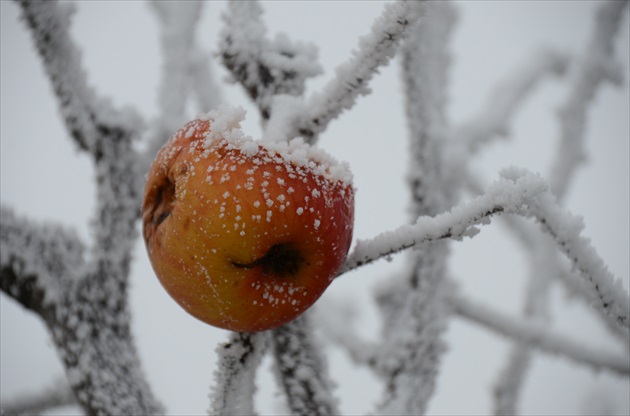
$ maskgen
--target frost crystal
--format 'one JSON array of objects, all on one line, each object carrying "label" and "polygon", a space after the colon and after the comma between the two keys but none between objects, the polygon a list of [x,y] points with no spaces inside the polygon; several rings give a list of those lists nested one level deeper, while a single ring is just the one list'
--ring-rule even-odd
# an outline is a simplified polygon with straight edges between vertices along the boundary
[{"label": "frost crystal", "polygon": [[[271,158],[279,156],[286,162],[286,170],[290,171],[296,167],[305,168],[333,182],[340,181],[348,185],[352,185],[352,174],[347,163],[339,162],[325,151],[309,144],[299,137],[287,142],[258,142],[243,133],[239,123],[244,120],[246,112],[242,107],[233,107],[226,105],[222,105],[198,118],[210,122],[210,130],[205,139],[204,147],[209,148],[218,140],[224,139],[227,144],[228,148],[237,149],[246,156],[254,158],[258,155],[259,149],[265,149]],[[318,191],[313,189],[313,196],[318,196]],[[292,193],[292,187],[287,192]]]},{"label": "frost crystal", "polygon": [[211,125],[211,130],[207,135],[205,145],[209,147],[217,140],[224,138],[230,143],[238,144],[240,146],[242,142],[252,142],[251,137],[245,136],[240,127],[240,123],[245,117],[246,111],[241,107],[234,107],[222,104],[217,108],[199,117],[201,120],[210,121]]}]

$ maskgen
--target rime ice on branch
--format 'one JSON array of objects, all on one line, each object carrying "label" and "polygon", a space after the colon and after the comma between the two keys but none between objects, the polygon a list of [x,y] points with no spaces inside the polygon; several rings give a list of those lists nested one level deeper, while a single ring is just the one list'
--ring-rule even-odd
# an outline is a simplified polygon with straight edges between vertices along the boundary
[{"label": "rime ice on branch", "polygon": [[305,106],[306,112],[300,116],[296,123],[294,132],[289,137],[300,135],[312,143],[316,141],[319,134],[325,130],[329,122],[337,117],[344,111],[353,107],[357,97],[368,94],[370,90],[368,84],[381,66],[387,65],[396,52],[400,42],[408,36],[413,27],[422,16],[426,7],[426,1],[416,1],[400,0],[394,3],[386,4],[382,15],[373,23],[370,33],[359,40],[358,49],[353,52],[353,57],[336,69],[336,76],[318,93],[309,98]]},{"label": "rime ice on branch", "polygon": [[256,371],[266,350],[268,342],[268,333],[264,332],[258,333],[243,333],[233,332],[228,342],[217,345],[218,364],[215,373],[215,383],[210,394],[211,406],[208,414],[215,415],[249,415],[254,414],[253,398],[256,389],[255,384]]},{"label": "rime ice on branch", "polygon": [[580,285],[591,294],[592,306],[611,324],[625,331],[630,325],[630,303],[627,292],[623,287],[620,280],[612,275],[587,239],[580,235],[583,225],[580,218],[576,218],[559,207],[549,191],[546,182],[536,175],[514,171],[504,171],[504,178],[491,185],[484,194],[467,203],[458,205],[448,212],[432,217],[419,217],[415,224],[402,226],[395,230],[383,233],[369,241],[358,241],[346,261],[340,273],[348,271],[411,247],[421,247],[426,244],[445,239],[460,239],[473,236],[479,232],[477,225],[487,224],[491,216],[499,213],[512,214],[536,219],[543,229],[555,240],[557,247],[573,264],[580,274]]},{"label": "rime ice on branch", "polygon": [[588,108],[593,101],[600,86],[606,81],[619,85],[623,82],[623,71],[614,54],[614,40],[620,28],[621,20],[628,8],[628,1],[609,0],[598,5],[594,28],[588,45],[583,55],[579,58],[569,94],[559,112],[561,135],[559,145],[550,178],[551,190],[560,197],[564,195],[575,170],[585,159],[585,139],[587,115]]},{"label": "rime ice on branch", "polygon": [[332,394],[333,383],[329,378],[326,361],[315,339],[308,312],[292,322],[273,330],[272,347],[275,363],[275,370],[278,381],[285,393],[291,413],[299,415],[328,415],[339,414],[337,399]]},{"label": "rime ice on branch", "polygon": [[[615,33],[619,28],[619,20],[627,3],[619,2],[615,4],[610,2],[599,5],[592,36],[582,57],[577,61],[568,99],[560,113],[561,138],[551,172],[551,187],[559,201],[563,201],[581,159],[580,153],[583,152],[585,127],[587,122],[586,111],[597,90],[606,78],[619,85],[619,75],[608,72],[614,59],[612,47]],[[531,258],[530,267],[523,313],[525,318],[549,322],[548,292],[552,277],[556,277],[564,283],[568,290],[590,303],[597,303],[597,298],[593,299],[593,292],[572,278],[571,272],[564,270],[550,239],[539,238],[527,229],[526,224],[510,220],[511,227],[527,240],[524,243]],[[526,376],[531,354],[528,343],[519,343],[513,347],[506,365],[496,383],[495,394],[495,414],[516,414],[518,397]],[[628,345],[630,333],[609,320],[604,320],[615,335]],[[541,268],[547,272],[541,273]]]},{"label": "rime ice on branch", "polygon": [[[442,338],[450,312],[444,296],[454,289],[446,278],[449,249],[445,241],[440,241],[424,250],[412,252],[402,279],[392,280],[383,291],[404,294],[401,304],[391,305],[380,304],[381,308],[389,308],[385,325],[389,328],[384,332],[382,350],[376,365],[376,370],[386,385],[384,397],[376,412],[387,414],[424,414],[435,387],[435,382],[446,347]],[[413,216],[434,215],[450,207],[455,200],[445,181],[443,158],[445,135],[447,129],[446,96],[450,59],[448,44],[456,16],[453,6],[447,2],[429,4],[426,18],[414,26],[402,47],[402,75],[409,132],[411,161],[408,178],[411,194],[411,211]]]},{"label": "rime ice on branch", "polygon": [[88,83],[86,75],[80,63],[80,53],[69,36],[68,29],[74,8],[71,3],[18,1],[23,11],[22,17],[31,30],[35,46],[43,62],[45,70],[60,104],[60,109],[68,130],[79,147],[98,159],[102,154],[100,139],[103,135],[103,129],[111,129],[115,125],[122,130],[136,132],[143,126],[137,113],[128,109],[123,112],[113,110],[108,100],[98,96]]},{"label": "rime ice on branch", "polygon": [[223,16],[224,25],[221,32],[219,50],[224,65],[231,73],[234,81],[240,83],[258,107],[265,122],[271,115],[271,102],[274,95],[284,95],[299,96],[303,94],[306,80],[321,73],[321,68],[317,62],[317,49],[314,45],[291,42],[286,35],[278,35],[272,42],[265,37],[267,30],[261,18],[263,11],[258,1],[239,2],[235,1],[228,3],[228,10]]},{"label": "rime ice on branch", "polygon": [[221,104],[221,93],[211,76],[208,56],[204,56],[197,45],[194,34],[197,26],[202,2],[152,1],[151,4],[160,25],[162,54],[163,60],[158,102],[159,113],[150,124],[149,129],[145,134],[148,144],[146,153],[143,159],[144,165],[142,170],[147,171],[158,150],[175,131],[185,123],[187,117],[185,111],[187,100],[191,94],[195,94],[200,112],[204,113]]},{"label": "rime ice on branch", "polygon": [[72,282],[85,264],[84,255],[85,247],[74,232],[61,227],[47,224],[37,225],[26,219],[17,217],[10,208],[2,206],[0,212],[0,274],[1,278],[0,283],[3,291],[11,296],[27,308],[36,312],[45,320],[54,320],[56,304],[62,301],[64,291]]},{"label": "rime ice on branch", "polygon": [[28,220],[17,219],[4,207],[2,214],[2,253],[0,266],[2,289],[41,316],[50,331],[54,343],[65,366],[68,379],[79,403],[88,414],[146,414],[162,412],[161,404],[154,397],[143,373],[131,333],[127,292],[132,248],[136,235],[139,197],[142,184],[138,168],[140,159],[132,146],[133,139],[137,138],[141,123],[133,111],[116,110],[89,87],[80,60],[80,55],[68,33],[71,6],[49,2],[21,2],[22,16],[30,31],[58,100],[67,130],[80,148],[92,156],[97,186],[97,209],[94,221],[94,237],[88,262],[83,259],[83,244],[72,233],[48,226],[32,226]]},{"label": "rime ice on branch", "polygon": [[486,100],[486,104],[482,111],[474,117],[454,127],[452,134],[453,143],[464,147],[466,156],[470,156],[470,152],[476,152],[484,144],[496,137],[505,136],[509,133],[509,125],[514,114],[537,85],[549,74],[558,76],[564,74],[569,63],[569,57],[559,51],[548,49],[535,51],[518,69],[511,72],[508,78],[498,83],[491,91]]}]

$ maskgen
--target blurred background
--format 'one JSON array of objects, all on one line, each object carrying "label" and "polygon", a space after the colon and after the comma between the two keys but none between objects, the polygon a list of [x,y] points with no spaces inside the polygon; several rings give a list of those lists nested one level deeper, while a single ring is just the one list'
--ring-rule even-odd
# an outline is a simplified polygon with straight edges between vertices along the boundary
[{"label": "blurred background", "polygon": [[[0,1],[1,69],[0,178],[1,202],[36,221],[53,221],[74,227],[87,242],[91,236],[90,222],[94,208],[93,170],[87,156],[79,153],[65,133],[50,86],[14,3]],[[581,52],[591,32],[596,1],[504,2],[458,1],[459,20],[453,35],[448,114],[453,123],[467,119],[483,107],[490,88],[525,61],[536,48],[546,45],[574,54]],[[319,144],[352,167],[357,192],[355,238],[367,238],[410,221],[408,189],[404,180],[407,166],[407,136],[399,62],[395,60],[372,81],[373,94],[359,99],[355,108],[330,124]],[[587,117],[587,163],[579,170],[565,202],[570,212],[584,217],[585,232],[614,275],[621,278],[627,291],[629,271],[629,48],[628,13],[626,9],[615,50],[624,67],[625,80],[621,90],[607,85],[600,89]],[[133,325],[145,370],[155,391],[171,414],[205,414],[216,359],[214,346],[229,334],[192,319],[167,296],[152,273],[142,241],[138,238],[131,282]],[[161,64],[157,20],[145,2],[78,2],[71,31],[82,52],[90,83],[117,106],[133,106],[149,121],[156,113]],[[501,337],[455,317],[445,337],[449,346],[428,412],[432,414],[485,414],[492,411],[492,389],[510,344]],[[334,73],[334,68],[344,61],[383,8],[379,1],[263,2],[269,35],[285,31],[292,39],[316,43],[325,73],[308,83],[308,92],[318,90]],[[559,357],[536,354],[523,394],[522,414],[630,414],[629,379],[595,372]],[[454,243],[451,270],[465,294],[508,313],[520,314],[528,257],[496,220],[473,239]],[[478,155],[473,165],[488,183],[496,179],[501,168],[514,165],[547,175],[556,148],[558,133],[556,110],[568,93],[565,79],[548,78],[537,89],[514,118],[510,139],[493,143]],[[45,329],[38,319],[5,295],[0,294],[0,383],[2,401],[50,385],[64,372]],[[333,300],[354,305],[359,310],[355,329],[368,339],[378,339],[380,322],[370,295],[374,287],[403,269],[404,254],[388,262],[380,262],[343,276],[330,287],[318,304]],[[324,345],[332,376],[337,382],[342,411],[348,415],[371,412],[382,388],[368,370],[355,367],[338,347]],[[573,301],[556,285],[552,293],[553,329],[586,344],[617,352],[622,351],[583,304]],[[224,1],[206,3],[198,28],[198,40],[208,54],[215,52]],[[270,359],[265,360],[259,374],[258,410],[262,413],[280,413],[283,406],[270,373]],[[258,114],[237,85],[224,84],[223,101],[248,109],[244,132],[254,137],[261,137]],[[215,60],[212,67],[220,83],[227,73]],[[199,112],[191,106],[190,117]]]}]

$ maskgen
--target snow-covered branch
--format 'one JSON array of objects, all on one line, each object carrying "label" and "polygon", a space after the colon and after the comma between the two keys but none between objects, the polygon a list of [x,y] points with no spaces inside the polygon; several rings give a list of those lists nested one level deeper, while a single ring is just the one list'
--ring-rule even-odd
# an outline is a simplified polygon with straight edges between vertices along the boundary
[{"label": "snow-covered branch", "polygon": [[321,92],[314,95],[307,101],[305,113],[301,114],[295,126],[295,130],[288,138],[300,135],[308,142],[315,142],[319,133],[325,130],[329,122],[337,117],[344,111],[353,107],[357,98],[370,92],[368,84],[381,67],[387,65],[396,52],[397,47],[424,13],[426,2],[418,1],[400,0],[394,3],[386,4],[382,13],[373,24],[370,33],[359,39],[358,49],[353,52],[353,57],[336,69],[336,76],[326,84]]},{"label": "snow-covered branch", "polygon": [[156,15],[160,24],[162,54],[164,59],[158,101],[161,121],[171,133],[178,129],[182,124],[187,96],[187,92],[191,86],[188,76],[195,30],[203,4],[198,2],[152,1],[150,4]]},{"label": "snow-covered branch", "polygon": [[3,207],[0,216],[0,284],[3,291],[27,307],[40,315],[48,327],[59,354],[65,365],[69,381],[76,395],[78,401],[89,414],[135,414],[158,412],[162,409],[153,396],[143,375],[131,335],[125,291],[119,283],[126,280],[113,278],[109,275],[95,275],[98,270],[104,271],[98,264],[84,264],[84,247],[75,234],[59,226],[47,225],[35,225],[29,221],[15,216],[10,209]]},{"label": "snow-covered branch", "polygon": [[518,69],[510,72],[509,76],[493,87],[486,101],[485,107],[474,117],[454,127],[452,134],[453,144],[464,147],[463,154],[469,157],[471,152],[476,152],[484,144],[496,137],[508,135],[510,121],[520,106],[539,83],[550,74],[563,75],[569,63],[569,56],[558,51],[549,49],[535,50],[533,55],[528,57]]},{"label": "snow-covered branch", "polygon": [[479,304],[461,296],[452,296],[451,302],[456,313],[462,317],[470,320],[524,344],[534,347],[551,354],[565,356],[581,364],[587,365],[597,371],[604,369],[623,375],[630,375],[630,364],[627,355],[600,350],[586,346],[581,342],[577,342],[556,334],[552,332],[539,323],[525,320],[521,318],[512,318],[503,313],[494,310],[484,305]]},{"label": "snow-covered branch", "polygon": [[57,98],[67,129],[80,148],[89,152],[96,159],[102,158],[101,142],[109,139],[111,130],[126,131],[132,136],[141,129],[142,121],[136,113],[128,109],[123,112],[115,111],[107,100],[98,96],[88,83],[86,74],[81,64],[81,54],[68,34],[69,24],[75,7],[70,3],[59,3],[55,1],[34,1],[18,0],[22,13],[23,19],[30,28],[35,46],[40,56]]},{"label": "snow-covered branch", "polygon": [[194,47],[192,53],[191,76],[194,87],[192,92],[197,102],[198,107],[202,113],[206,113],[212,109],[216,108],[223,102],[221,88],[217,83],[210,62],[210,55],[201,51],[199,47]]},{"label": "snow-covered branch", "polygon": [[451,60],[448,45],[451,33],[456,21],[455,8],[448,2],[430,4],[426,18],[418,24],[402,48],[402,76],[405,87],[405,102],[408,127],[410,134],[410,164],[407,180],[411,189],[412,199],[411,212],[414,218],[423,215],[433,215],[452,207],[453,194],[445,184],[446,169],[443,164],[446,135],[448,124],[446,112],[448,79]]},{"label": "snow-covered branch", "polygon": [[333,383],[329,378],[326,363],[316,342],[310,323],[309,315],[307,313],[294,321],[272,331],[272,348],[275,359],[275,365],[276,375],[285,393],[291,413],[297,415],[326,415],[339,414],[337,400],[332,394]]},{"label": "snow-covered branch", "polygon": [[[560,123],[561,137],[551,174],[551,188],[559,202],[563,199],[579,165],[584,145],[584,135],[587,120],[586,111],[597,89],[610,73],[611,64],[614,58],[612,45],[622,12],[623,3],[611,4],[604,3],[599,7],[594,22],[595,30],[581,61],[577,61],[577,68],[568,99],[560,113]],[[553,246],[553,242],[548,239],[532,238],[531,233],[523,233],[523,229],[530,230],[521,222],[511,221],[514,229],[520,229],[519,235],[527,238],[526,245],[532,259],[528,264],[535,264],[537,268],[530,270],[525,301],[524,318],[538,320],[542,323],[549,321],[548,312],[548,290],[551,278],[558,277],[571,293],[575,293],[588,302],[593,302],[593,291],[568,276],[567,272],[563,270]],[[527,373],[531,356],[530,346],[523,343],[514,344],[505,366],[496,383],[495,394],[495,414],[515,414],[517,409],[518,396]],[[627,346],[630,339],[630,334],[626,328],[620,326],[608,319],[603,319],[606,324]],[[613,74],[611,81],[620,81],[620,74]]]},{"label": "snow-covered branch", "polygon": [[211,402],[209,414],[214,415],[255,415],[253,399],[256,388],[255,383],[255,374],[267,347],[269,334],[264,332],[258,333],[243,333],[233,332],[228,342],[217,345],[218,364],[215,373],[215,384],[210,395]]},{"label": "snow-covered branch", "polygon": [[491,185],[484,194],[466,203],[454,207],[451,211],[432,217],[420,217],[414,225],[404,225],[393,231],[383,233],[371,240],[357,242],[339,273],[340,274],[411,247],[423,248],[427,243],[445,239],[459,239],[472,236],[478,232],[477,225],[487,224],[491,216],[498,213],[515,214],[527,217],[534,217],[552,237],[558,247],[578,270],[582,279],[580,284],[591,293],[590,298],[593,307],[601,313],[614,325],[626,331],[630,323],[630,304],[627,293],[620,281],[611,274],[588,240],[580,235],[583,225],[580,220],[574,217],[558,206],[548,189],[546,182],[539,176],[529,173],[506,171],[503,178]]},{"label": "snow-covered branch", "polygon": [[[377,407],[377,413],[390,414],[424,414],[434,389],[442,358],[446,350],[443,336],[450,314],[444,296],[452,290],[452,285],[445,278],[449,248],[445,241],[422,250],[411,253],[408,266],[401,280],[392,280],[393,292],[402,294],[396,309],[391,308],[386,312],[388,328],[374,367],[386,386],[383,398]],[[435,2],[428,5],[426,18],[413,27],[402,47],[402,77],[404,84],[406,111],[409,129],[410,149],[410,164],[408,176],[412,199],[411,210],[413,216],[434,215],[451,207],[453,203],[453,194],[445,184],[443,157],[445,134],[447,127],[446,105],[450,63],[449,40],[457,16],[451,2]]]},{"label": "snow-covered branch", "polygon": [[194,53],[198,52],[194,47],[194,40],[195,30],[203,4],[199,2],[153,1],[149,3],[157,18],[160,30],[160,42],[163,61],[158,100],[159,114],[151,124],[148,134],[147,164],[151,162],[158,150],[164,143],[185,121],[185,110],[188,94],[192,87],[190,77],[191,68],[196,61],[193,60]]},{"label": "snow-covered branch", "polygon": [[588,239],[580,235],[583,225],[581,218],[574,217],[561,208],[553,196],[549,192],[541,195],[538,206],[531,209],[527,207],[521,207],[519,214],[535,217],[545,230],[552,236],[561,252],[566,256],[583,278],[588,288],[593,295],[592,306],[609,318],[611,324],[619,326],[622,330],[627,331],[630,326],[630,299],[620,280],[615,278],[593,248]]},{"label": "snow-covered branch", "polygon": [[117,111],[89,87],[80,62],[80,54],[69,34],[71,5],[48,2],[20,2],[22,12],[57,97],[68,130],[80,147],[90,153],[95,167],[97,198],[91,254],[84,265],[83,246],[74,235],[57,227],[35,227],[15,218],[7,209],[2,211],[2,287],[34,310],[41,302],[50,312],[41,313],[50,331],[54,343],[65,366],[70,384],[80,405],[90,414],[146,414],[162,412],[161,404],[155,399],[142,370],[131,332],[127,292],[133,246],[137,235],[138,206],[143,186],[140,159],[132,144],[140,128],[135,112],[128,110]]},{"label": "snow-covered branch", "polygon": [[532,352],[529,344],[519,343],[513,346],[509,353],[505,367],[500,372],[494,388],[494,415],[517,415],[517,403],[523,389],[523,385],[532,359]]},{"label": "snow-covered branch", "polygon": [[[549,289],[553,278],[561,273],[560,269],[559,254],[555,247],[552,239],[535,231],[533,225],[512,217],[512,223],[521,225],[525,232],[521,234],[527,240],[526,244],[529,250],[528,275],[522,318],[529,321],[539,323],[542,327],[549,323],[550,319],[549,306]],[[514,344],[508,356],[506,364],[495,383],[495,415],[517,414],[517,405],[532,357],[532,352],[529,345],[521,343]]]},{"label": "snow-covered branch", "polygon": [[285,34],[280,34],[272,41],[267,38],[267,29],[262,19],[263,10],[258,1],[233,1],[228,4],[228,10],[223,16],[224,25],[220,35],[219,52],[225,66],[231,73],[235,81],[241,84],[260,109],[263,120],[268,120],[272,113],[271,102],[272,97],[278,94],[300,96],[304,91],[306,79],[321,73],[322,69],[317,62],[317,49],[314,45],[292,42]]},{"label": "snow-covered branch", "polygon": [[88,83],[80,61],[80,54],[68,32],[72,7],[68,4],[60,4],[55,1],[43,2],[32,2],[24,1],[19,3],[22,9],[22,15],[29,28],[38,51],[57,97],[68,130],[80,147],[91,153],[96,166],[98,209],[96,216],[95,249],[96,257],[93,263],[97,269],[95,275],[106,275],[116,262],[125,270],[131,250],[130,245],[135,235],[135,224],[138,214],[137,207],[142,186],[138,170],[137,155],[132,148],[132,140],[137,137],[141,122],[134,112],[128,109],[121,111],[116,110],[105,100],[97,96]]},{"label": "snow-covered branch", "polygon": [[47,224],[35,225],[29,220],[16,216],[10,208],[2,206],[0,212],[0,286],[5,293],[15,299],[27,308],[39,314],[45,320],[52,319],[50,307],[54,307],[84,264],[84,246],[75,233],[61,227]]},{"label": "snow-covered branch", "polygon": [[587,117],[587,112],[599,89],[606,80],[619,86],[623,81],[623,71],[614,54],[614,42],[616,35],[619,30],[624,11],[628,9],[628,1],[609,0],[599,4],[592,34],[585,51],[578,61],[569,94],[559,111],[560,130],[560,139],[559,146],[550,176],[550,183],[551,189],[561,200],[565,193],[574,172],[580,164],[585,161],[585,137]]},{"label": "snow-covered branch", "polygon": [[76,403],[73,392],[69,387],[65,380],[58,380],[55,384],[37,393],[27,394],[17,397],[0,405],[1,415],[16,416],[38,415],[57,407],[71,405]]}]

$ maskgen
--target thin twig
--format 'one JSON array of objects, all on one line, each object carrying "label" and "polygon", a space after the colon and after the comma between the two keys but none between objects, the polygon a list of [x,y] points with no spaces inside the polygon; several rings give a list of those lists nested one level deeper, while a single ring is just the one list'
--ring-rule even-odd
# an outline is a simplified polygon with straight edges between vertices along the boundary
[{"label": "thin twig", "polygon": [[37,393],[19,396],[9,401],[4,403],[0,406],[2,416],[21,416],[42,414],[48,410],[63,406],[73,405],[77,405],[73,392],[65,380],[59,380],[51,386]]},{"label": "thin twig", "polygon": [[455,312],[460,316],[470,320],[519,342],[538,349],[545,352],[566,357],[578,363],[586,365],[595,370],[608,370],[621,375],[630,375],[630,363],[626,355],[598,350],[554,333],[538,323],[516,318],[509,317],[505,314],[461,296],[452,296],[451,301]]}]

